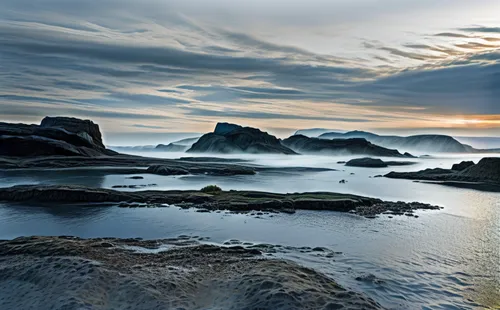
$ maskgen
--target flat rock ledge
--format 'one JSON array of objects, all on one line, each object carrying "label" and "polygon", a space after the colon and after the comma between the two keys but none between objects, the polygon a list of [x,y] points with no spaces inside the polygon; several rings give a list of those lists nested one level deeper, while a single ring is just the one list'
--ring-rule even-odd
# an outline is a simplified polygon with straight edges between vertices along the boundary
[{"label": "flat rock ledge", "polygon": [[0,241],[0,309],[93,309],[97,310],[112,309],[184,309],[188,310],[215,309],[241,310],[262,309],[384,309],[376,302],[361,294],[344,289],[327,276],[289,261],[277,259],[264,259],[259,250],[235,246],[223,247],[211,245],[172,246],[170,240],[110,239],[81,239],[73,237],[23,237],[8,241]]},{"label": "flat rock ledge", "polygon": [[187,208],[192,207],[211,211],[218,210],[228,210],[238,212],[260,211],[293,213],[297,210],[320,210],[327,211],[348,212],[367,217],[373,217],[382,213],[392,213],[396,215],[411,213],[416,210],[439,210],[440,207],[422,203],[388,202],[377,199],[345,194],[322,192],[283,194],[251,191],[223,191],[213,194],[209,194],[198,191],[148,191],[126,192],[107,189],[72,186],[50,185],[46,186],[34,185],[20,185],[6,188],[0,188],[0,201],[15,202],[66,203],[110,203],[117,204],[121,207],[159,207],[171,205]]}]

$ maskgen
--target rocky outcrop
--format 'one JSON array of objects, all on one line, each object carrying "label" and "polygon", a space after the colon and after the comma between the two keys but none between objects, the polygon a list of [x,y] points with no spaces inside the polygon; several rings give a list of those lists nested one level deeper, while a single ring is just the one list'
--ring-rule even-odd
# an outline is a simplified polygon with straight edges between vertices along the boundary
[{"label": "rocky outcrop", "polygon": [[476,165],[472,165],[465,169],[456,173],[457,178],[461,178],[478,181],[492,182],[496,183],[500,183],[500,158],[494,158],[490,157],[481,159]]},{"label": "rocky outcrop", "polygon": [[421,180],[438,181],[449,179],[448,178],[456,172],[450,169],[434,168],[429,168],[424,170],[413,172],[391,172],[385,175],[385,177],[399,179]]},{"label": "rocky outcrop", "polygon": [[368,158],[363,158],[353,159],[349,161],[344,165],[354,167],[377,168],[382,168],[392,166],[401,166],[412,165],[416,163],[414,162],[398,161],[384,161],[380,159],[376,158],[372,158],[366,157]]},{"label": "rocky outcrop", "polygon": [[466,169],[470,167],[475,165],[476,164],[472,161],[462,161],[462,162],[458,164],[454,164],[451,169],[452,170],[457,171],[461,171]]},{"label": "rocky outcrop", "polygon": [[285,154],[297,154],[293,151],[280,143],[282,142],[274,136],[255,128],[247,127],[242,127],[238,125],[223,123],[218,123],[213,133],[209,133],[202,136],[187,152],[198,153],[247,153],[258,154],[262,153]]},{"label": "rocky outcrop", "polygon": [[116,155],[116,152],[108,150],[104,147],[98,125],[89,120],[80,120],[75,118],[57,117],[45,117],[40,126],[34,125],[0,123],[0,156],[26,157],[47,156],[53,155],[64,156],[85,156]]},{"label": "rocky outcrop", "polygon": [[320,138],[325,139],[338,139],[359,138],[363,138],[377,145],[389,148],[395,148],[399,150],[406,150],[420,152],[446,152],[461,153],[474,152],[475,150],[471,147],[461,143],[452,137],[444,135],[417,135],[405,137],[401,136],[383,136],[374,134],[369,132],[357,131],[350,131],[352,132],[343,133],[331,132],[320,135]]},{"label": "rocky outcrop", "polygon": [[460,171],[449,169],[442,169],[440,168],[430,169],[414,172],[391,172],[384,177],[399,179],[405,179],[431,181],[446,182],[446,185],[489,191],[500,191],[500,158],[483,158],[478,163]]},{"label": "rocky outcrop", "polygon": [[[162,309],[340,309],[350,310],[359,309],[373,310],[384,308],[368,297],[341,287],[331,278],[316,271],[282,259],[265,259],[264,253],[272,255],[273,245],[254,245],[246,247],[239,245],[221,246],[202,244],[195,239],[183,236],[175,239],[155,240],[125,239],[110,238],[82,239],[74,237],[26,237],[0,241],[0,253],[1,287],[0,309],[132,309],[139,310]],[[328,251],[328,254],[335,255],[331,250],[319,247],[316,251]],[[312,253],[314,249],[301,248],[301,252]]]},{"label": "rocky outcrop", "polygon": [[221,123],[217,123],[215,129],[214,128],[214,133],[218,135],[224,135],[230,133],[231,131],[243,129],[243,127],[239,125],[223,122]]},{"label": "rocky outcrop", "polygon": [[315,138],[311,138],[301,135],[294,135],[282,141],[282,144],[288,147],[294,151],[303,154],[315,154],[338,155],[353,155],[351,154],[360,155],[380,156],[393,157],[404,157],[406,156],[395,150],[388,149],[371,143],[365,139],[355,138],[357,139],[337,139],[331,140]]},{"label": "rocky outcrop", "polygon": [[100,203],[104,202],[119,203],[123,207],[143,207],[154,206],[161,207],[165,204],[186,207],[194,207],[209,210],[228,210],[240,212],[257,211],[267,211],[292,213],[296,210],[316,210],[346,212],[350,212],[364,216],[373,216],[386,212],[403,213],[420,209],[439,210],[439,207],[421,203],[385,202],[379,199],[363,197],[354,195],[322,192],[286,194],[281,194],[250,191],[222,191],[215,194],[209,194],[198,191],[153,191],[121,192],[113,190],[75,186],[58,186],[23,185],[6,188],[0,188],[0,201],[21,202],[25,201],[36,202],[69,203]]},{"label": "rocky outcrop", "polygon": [[59,128],[82,137],[91,143],[103,148],[104,146],[101,133],[98,125],[89,120],[83,120],[75,118],[67,117],[46,117],[41,121],[40,127],[45,128]]}]

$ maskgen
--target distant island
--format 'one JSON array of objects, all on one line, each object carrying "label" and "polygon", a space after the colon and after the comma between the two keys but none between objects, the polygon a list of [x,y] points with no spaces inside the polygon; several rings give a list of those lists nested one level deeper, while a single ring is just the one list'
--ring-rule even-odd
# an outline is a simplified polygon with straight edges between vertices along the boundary
[{"label": "distant island", "polygon": [[360,138],[346,139],[338,139],[330,140],[315,138],[311,138],[301,135],[294,135],[282,141],[283,144],[296,152],[303,154],[339,155],[364,155],[390,157],[411,157],[411,155],[401,154],[398,150],[385,148],[371,143],[365,139]]},{"label": "distant island", "polygon": [[325,139],[336,139],[359,138],[363,138],[375,144],[385,147],[403,150],[424,152],[433,153],[439,152],[454,153],[471,153],[477,151],[470,146],[461,143],[452,137],[444,135],[417,135],[405,137],[401,136],[383,136],[368,132],[360,131],[349,131],[351,132],[341,133],[333,132],[321,134],[318,138]]},{"label": "distant island", "polygon": [[155,147],[154,150],[158,151],[175,152],[184,152],[191,148],[193,144],[197,142],[199,139],[199,137],[195,137],[193,138],[188,138],[173,142],[170,143],[166,145],[164,144],[160,144]]}]

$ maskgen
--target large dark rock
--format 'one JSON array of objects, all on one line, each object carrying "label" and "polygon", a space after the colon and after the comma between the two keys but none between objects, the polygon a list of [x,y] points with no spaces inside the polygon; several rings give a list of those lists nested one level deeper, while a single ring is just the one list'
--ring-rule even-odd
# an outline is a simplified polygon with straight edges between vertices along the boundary
[{"label": "large dark rock", "polygon": [[452,137],[444,135],[417,135],[405,137],[401,136],[383,136],[374,134],[369,132],[357,131],[352,131],[345,133],[331,132],[320,135],[320,138],[325,139],[338,139],[359,138],[363,138],[377,145],[389,148],[394,148],[402,150],[410,150],[420,152],[450,152],[459,153],[474,152],[476,150],[469,146],[461,143]]},{"label": "large dark rock", "polygon": [[26,157],[59,155],[57,156],[85,156],[116,155],[116,152],[106,149],[103,144],[99,127],[91,121],[72,118],[58,117],[53,118],[47,117],[42,122],[41,126],[35,125],[0,123],[0,155],[5,156]]},{"label": "large dark rock", "polygon": [[44,156],[53,155],[76,156],[81,154],[76,147],[66,142],[51,139],[38,136],[12,136],[2,135],[0,138],[0,156],[16,156],[20,157],[25,156]]},{"label": "large dark rock", "polygon": [[203,135],[187,152],[200,153],[204,152],[213,153],[255,153],[297,154],[293,151],[280,143],[282,142],[274,136],[254,128],[225,123],[218,123],[214,132]]},{"label": "large dark rock", "polygon": [[100,147],[105,148],[102,140],[102,136],[98,125],[89,120],[83,120],[75,118],[67,117],[45,117],[42,121],[40,127],[44,128],[48,127],[55,128],[61,128],[67,131],[78,135],[86,139],[96,145]]},{"label": "large dark rock", "polygon": [[349,161],[344,165],[348,166],[357,167],[376,168],[379,168],[388,167],[388,166],[385,162],[380,159],[376,158],[359,158],[357,159],[353,159]]},{"label": "large dark rock", "polygon": [[457,173],[458,178],[466,178],[471,180],[491,182],[500,183],[500,158],[489,157],[481,159],[476,165],[469,166],[469,167]]},{"label": "large dark rock", "polygon": [[403,161],[384,161],[380,159],[376,158],[372,158],[366,157],[368,158],[363,158],[353,159],[347,162],[346,166],[358,167],[373,168],[382,168],[390,166],[402,166],[411,165],[415,164],[415,162]]},{"label": "large dark rock", "polygon": [[[441,168],[430,169],[414,172],[392,172],[384,176],[389,178],[406,179],[432,181],[448,182],[447,184],[452,186],[476,188],[481,190],[494,191],[500,191],[500,158],[483,158],[476,164],[468,167],[461,171],[459,171],[448,169],[439,169]],[[472,183],[477,182],[486,184],[489,186],[479,188],[474,184],[468,184],[464,182]]]},{"label": "large dark rock", "polygon": [[294,135],[282,141],[282,144],[299,153],[306,154],[321,154],[344,155],[349,155],[353,154],[362,155],[378,156],[397,157],[406,157],[396,150],[388,149],[371,143],[365,139],[358,138],[354,139],[338,139],[330,140],[315,138],[311,138],[301,135]]},{"label": "large dark rock", "polygon": [[458,164],[454,164],[452,167],[452,170],[457,171],[461,171],[474,165],[476,164],[472,161],[462,161],[462,162]]}]

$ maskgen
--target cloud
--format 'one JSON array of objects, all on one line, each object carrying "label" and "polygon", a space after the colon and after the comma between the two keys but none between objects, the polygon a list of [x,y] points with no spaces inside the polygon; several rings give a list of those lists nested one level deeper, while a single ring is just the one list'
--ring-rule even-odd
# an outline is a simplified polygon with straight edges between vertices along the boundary
[{"label": "cloud", "polygon": [[4,119],[16,117],[20,119],[30,116],[45,117],[43,116],[52,115],[54,116],[59,115],[64,116],[64,115],[88,118],[96,117],[101,118],[133,120],[158,120],[169,119],[170,117],[162,115],[143,113],[142,111],[130,112],[107,110],[99,109],[95,110],[91,109],[81,109],[70,107],[65,107],[46,105],[30,105],[28,109],[26,106],[1,103],[0,101],[0,108],[2,111],[0,119]]},{"label": "cloud", "polygon": [[459,38],[472,38],[474,37],[463,34],[459,33],[446,32],[442,32],[444,33],[440,33],[433,35],[435,36],[442,37]]},{"label": "cloud", "polygon": [[478,26],[476,27],[461,28],[458,30],[469,32],[473,32],[490,33],[500,33],[500,27],[484,27]]},{"label": "cloud", "polygon": [[[167,113],[172,126],[196,126],[214,118],[242,118],[266,121],[278,119],[308,121],[314,126],[321,122],[343,122],[362,127],[365,122],[385,122],[422,118],[421,113],[491,113],[499,110],[494,104],[498,94],[498,53],[484,51],[498,49],[495,27],[446,27],[446,20],[438,26],[421,23],[413,33],[400,31],[411,23],[392,24],[384,16],[383,23],[365,17],[380,17],[377,11],[359,10],[358,5],[333,1],[325,4],[336,11],[300,3],[300,10],[292,5],[283,8],[274,2],[267,4],[277,10],[255,10],[254,6],[217,1],[193,6],[179,0],[166,1],[92,0],[71,1],[61,0],[5,0],[0,2],[0,54],[2,70],[0,77],[0,117],[21,118],[23,114],[40,116],[44,113],[106,118],[117,124],[119,119],[128,122],[127,128],[159,129],[154,120],[166,119]],[[387,5],[393,13],[409,8],[398,3],[397,8]],[[362,32],[354,26],[359,19],[367,23]],[[134,118],[145,122],[134,127]],[[444,29],[440,33],[429,35],[434,29]],[[317,13],[305,17],[304,11]],[[423,1],[414,6],[425,8]],[[381,0],[387,4],[397,1]]]},{"label": "cloud", "polygon": [[[423,107],[426,112],[478,114],[500,114],[500,107],[497,103],[500,92],[500,53],[488,53],[470,59],[461,64],[427,69],[404,71],[400,73],[355,87],[359,92],[372,94],[373,102],[389,106],[408,106]],[[496,62],[486,64],[473,62],[478,59],[496,60]]]},{"label": "cloud", "polygon": [[187,110],[187,115],[199,116],[203,116],[225,118],[234,118],[257,119],[281,119],[304,120],[313,120],[345,122],[361,123],[371,121],[368,119],[354,118],[317,116],[313,116],[289,114],[263,112],[226,110],[222,111],[212,110],[197,108],[191,108]]},{"label": "cloud", "polygon": [[166,127],[158,126],[148,125],[138,124],[134,124],[131,126],[136,128],[153,129],[167,129]]}]

